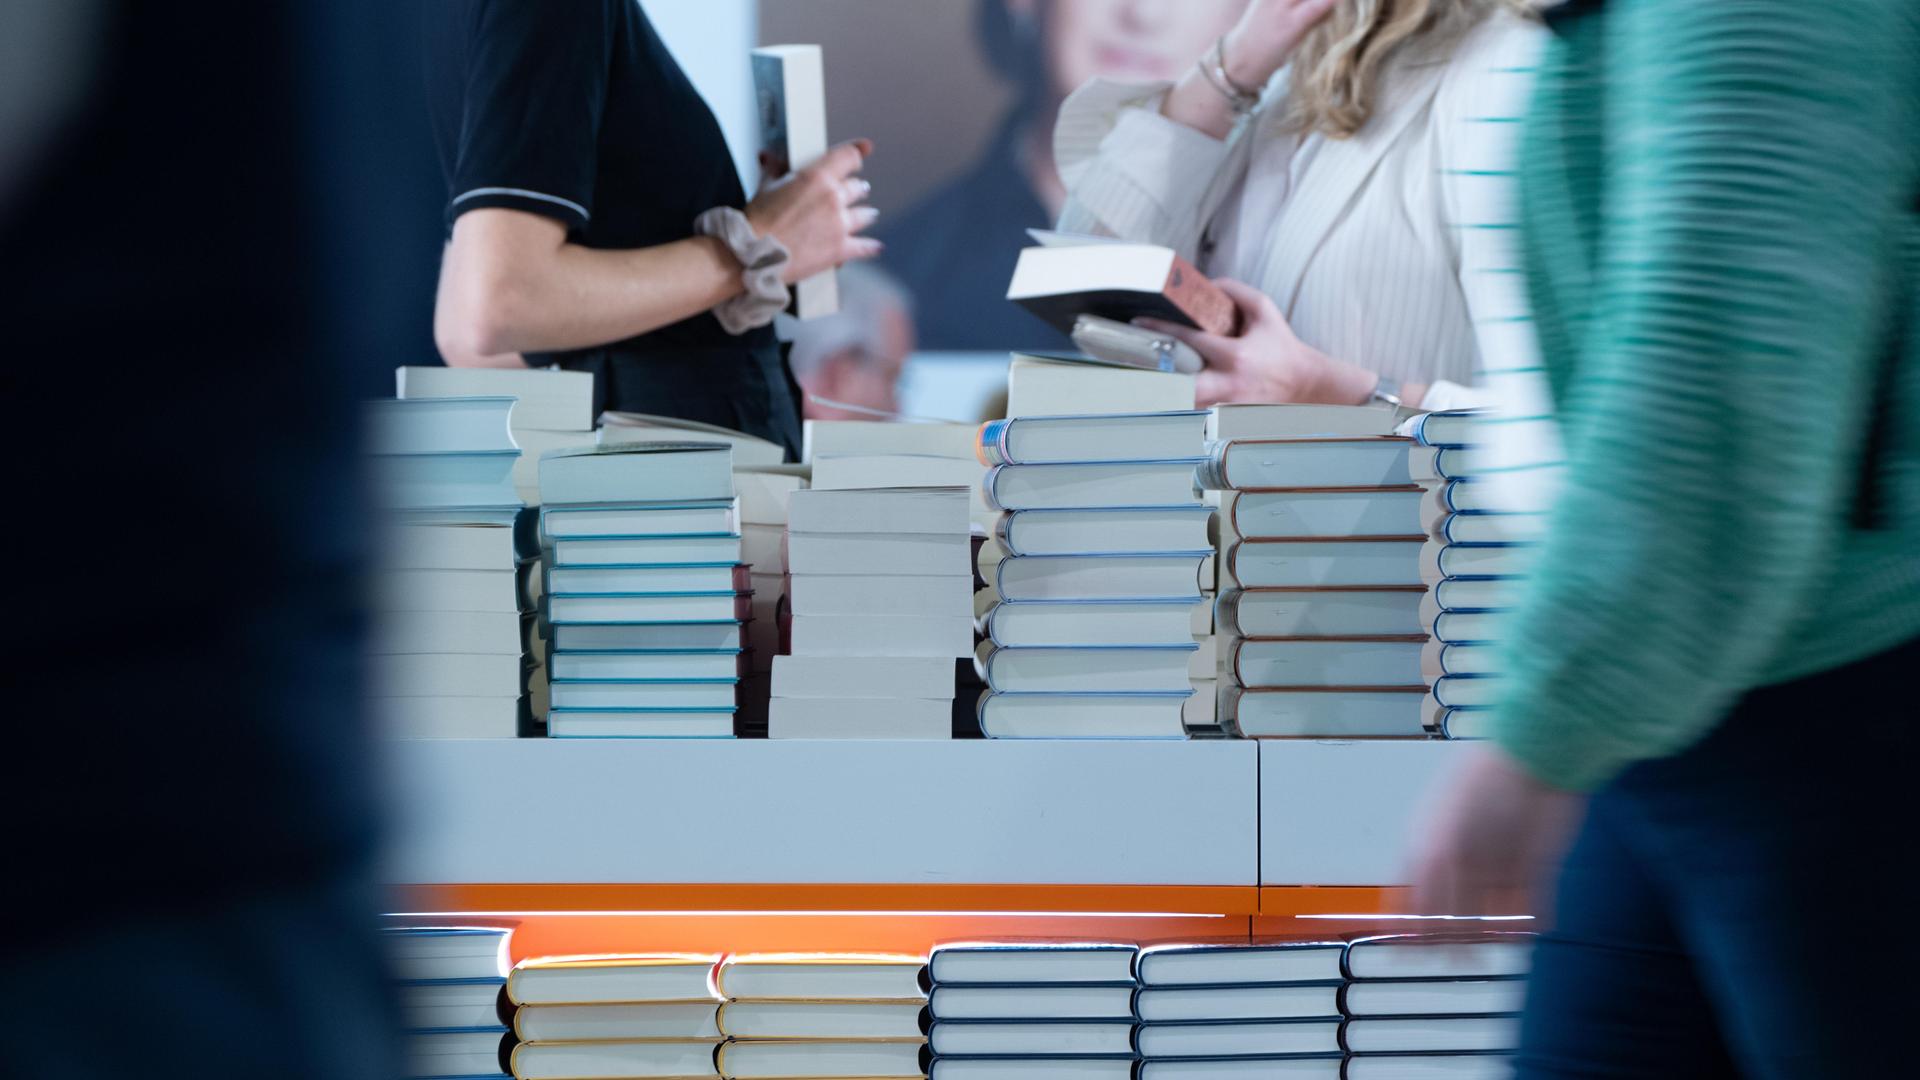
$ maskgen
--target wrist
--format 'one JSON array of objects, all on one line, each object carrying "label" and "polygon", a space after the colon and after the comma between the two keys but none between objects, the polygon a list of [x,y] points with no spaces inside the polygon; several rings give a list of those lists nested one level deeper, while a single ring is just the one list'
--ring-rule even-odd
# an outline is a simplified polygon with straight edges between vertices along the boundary
[{"label": "wrist", "polygon": [[1226,34],[1221,43],[1221,52],[1225,73],[1236,84],[1256,91],[1265,85],[1284,62],[1288,49],[1260,40],[1258,35],[1237,25]]},{"label": "wrist", "polygon": [[1302,400],[1319,403],[1364,405],[1369,403],[1380,377],[1367,368],[1314,351],[1313,377],[1308,393]]}]

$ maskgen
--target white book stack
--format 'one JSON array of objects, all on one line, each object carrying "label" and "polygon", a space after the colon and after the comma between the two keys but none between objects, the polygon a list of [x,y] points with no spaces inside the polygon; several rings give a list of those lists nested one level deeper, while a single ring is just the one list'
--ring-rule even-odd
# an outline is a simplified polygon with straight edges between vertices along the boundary
[{"label": "white book stack", "polygon": [[1421,524],[1428,537],[1422,553],[1422,571],[1429,590],[1419,610],[1423,628],[1430,638],[1423,659],[1423,673],[1431,688],[1423,714],[1429,732],[1450,739],[1487,738],[1490,707],[1499,684],[1497,654],[1505,612],[1527,576],[1545,518],[1541,514],[1497,512],[1489,507],[1478,442],[1484,421],[1468,410],[1428,414],[1417,419],[1411,430],[1417,444],[1410,453],[1410,475],[1425,491],[1421,504]]},{"label": "white book stack", "polygon": [[731,957],[721,965],[715,984],[726,1001],[719,1013],[719,1027],[727,1041],[717,1055],[717,1071],[729,1080],[800,1080],[806,1078],[860,1077],[876,1080],[917,1080],[924,1075],[921,1013],[927,1000],[919,978],[923,963],[919,957],[851,954],[780,954]]},{"label": "white book stack", "polygon": [[506,1063],[515,1039],[507,1025],[512,1012],[505,995],[509,931],[502,928],[452,927],[388,927],[382,932],[395,983],[406,1054],[406,1078],[503,1077],[510,1075]]},{"label": "white book stack", "polygon": [[539,457],[550,450],[594,445],[593,374],[555,369],[455,368],[440,366],[404,366],[396,369],[396,397],[403,399],[419,399],[476,396],[512,396],[519,400],[511,417],[513,438],[523,453],[513,469],[513,484],[521,499],[530,506],[540,504],[537,473]]},{"label": "white book stack", "polygon": [[514,1007],[510,1066],[516,1080],[698,1080],[718,1077],[716,1054],[724,1039],[718,1028],[719,1000],[712,985],[716,956],[661,954],[556,957],[526,960],[515,966],[506,983],[506,995]]},{"label": "white book stack", "polygon": [[540,614],[550,642],[548,735],[554,737],[706,738],[733,737],[739,677],[745,666],[743,621],[750,615],[749,583],[743,557],[728,444],[647,442],[552,452],[541,460],[540,536],[546,565],[540,591]]},{"label": "white book stack", "polygon": [[1305,942],[1262,946],[1171,946],[1143,949],[1136,966],[1141,989],[1135,1003],[1142,1023],[1134,1035],[1142,1060],[1138,1080],[1262,1080],[1272,1076],[1338,1080],[1342,1059],[1338,998],[1342,983],[1342,943]]},{"label": "white book stack", "polygon": [[993,465],[983,482],[989,502],[1002,512],[978,560],[985,585],[977,665],[988,690],[979,701],[980,729],[989,737],[1185,737],[1186,703],[1209,664],[1195,640],[1196,612],[1213,555],[1207,529],[1211,514],[1194,483],[1194,468],[1203,459],[1205,413],[1191,411],[1018,417],[983,425],[979,439],[982,457]]},{"label": "white book stack", "polygon": [[791,653],[774,658],[768,735],[773,738],[948,738],[951,733],[955,659],[966,657],[972,646],[970,535],[966,490],[957,486],[826,490],[815,487],[790,494],[787,542]]},{"label": "white book stack", "polygon": [[735,468],[781,465],[785,458],[785,448],[772,441],[717,425],[679,418],[631,412],[609,411],[601,414],[598,445],[641,442],[690,442],[723,443],[731,446]]},{"label": "white book stack", "polygon": [[1218,415],[1215,427],[1225,438],[1212,443],[1201,483],[1222,493],[1219,529],[1221,587],[1214,618],[1221,663],[1220,715],[1227,731],[1245,737],[1423,737],[1420,656],[1426,638],[1418,617],[1424,586],[1420,573],[1419,490],[1406,469],[1409,440],[1391,436],[1394,414],[1384,409],[1320,406],[1240,406]]},{"label": "white book stack", "polygon": [[1516,1049],[1533,943],[1532,934],[1491,933],[1475,935],[1399,935],[1357,939],[1349,944],[1342,964],[1348,981],[1340,991],[1340,1044],[1348,1053],[1344,1076],[1356,1080],[1503,1080],[1512,1075],[1511,1054]]},{"label": "white book stack", "polygon": [[530,712],[523,595],[513,526],[522,506],[511,479],[520,454],[508,426],[516,400],[511,397],[451,397],[426,400],[380,400],[368,405],[369,439],[376,487],[385,510],[373,599],[376,615],[370,650],[370,702],[382,732],[393,737],[516,737]]},{"label": "white book stack", "polygon": [[774,657],[780,653],[787,571],[785,533],[788,516],[788,501],[794,492],[807,488],[808,466],[783,464],[735,465],[735,481],[740,503],[743,561],[748,564],[753,598],[748,634],[751,663],[741,683],[738,733],[743,737],[765,738],[767,731]]},{"label": "white book stack", "polygon": [[961,423],[806,420],[803,431],[803,459],[810,467],[810,487],[825,490],[895,487],[962,487],[970,491],[970,516],[977,525],[990,519],[991,513],[976,492],[983,467],[974,450],[975,426]]},{"label": "white book stack", "polygon": [[993,944],[939,946],[931,955],[923,982],[928,986],[929,1080],[1020,1080],[1027,1077],[1069,1077],[1078,1080],[1131,1080],[1136,1061],[1133,1045],[1136,946],[1102,944]]}]

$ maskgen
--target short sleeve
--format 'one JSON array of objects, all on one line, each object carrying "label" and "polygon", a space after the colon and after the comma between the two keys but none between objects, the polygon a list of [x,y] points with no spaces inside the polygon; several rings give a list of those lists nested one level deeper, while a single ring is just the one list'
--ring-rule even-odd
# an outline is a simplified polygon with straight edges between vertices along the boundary
[{"label": "short sleeve", "polygon": [[484,207],[511,208],[551,217],[576,231],[591,219],[600,127],[608,84],[615,27],[611,0],[483,0],[476,5],[465,56],[464,93],[447,215],[449,224],[462,213]]}]

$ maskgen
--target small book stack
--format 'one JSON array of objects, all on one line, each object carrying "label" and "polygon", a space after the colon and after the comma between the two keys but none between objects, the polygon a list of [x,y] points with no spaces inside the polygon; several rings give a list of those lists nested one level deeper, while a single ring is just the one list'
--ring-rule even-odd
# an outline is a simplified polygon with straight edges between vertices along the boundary
[{"label": "small book stack", "polygon": [[514,524],[523,507],[511,478],[520,455],[508,422],[517,405],[513,397],[451,397],[373,401],[367,414],[375,482],[386,512],[373,600],[378,613],[371,648],[371,701],[383,733],[399,737],[516,737],[536,709],[527,699],[529,679],[525,618]]},{"label": "small book stack", "polygon": [[515,1039],[507,1028],[511,1012],[505,996],[509,930],[498,928],[426,927],[391,927],[383,934],[394,973],[407,1054],[406,1076],[414,1078],[476,1078],[508,1075],[506,1059]]},{"label": "small book stack", "polygon": [[1342,982],[1342,944],[1336,942],[1253,946],[1166,946],[1143,950],[1136,965],[1141,986],[1136,1007],[1142,1022],[1136,1033],[1136,1046],[1143,1060],[1138,1080],[1199,1080],[1203,1078],[1338,1077],[1341,1056],[1338,996]]},{"label": "small book stack", "polygon": [[[1419,506],[1421,492],[1408,475],[1408,440],[1384,435],[1312,434],[1217,441],[1201,474],[1204,486],[1225,492],[1220,519],[1221,591],[1215,615],[1222,660],[1221,720],[1231,731],[1244,737],[1423,737],[1421,657],[1425,636],[1417,616],[1421,597]],[[1296,431],[1391,423],[1386,410],[1367,410],[1378,418],[1291,413]]]},{"label": "small book stack", "polygon": [[1022,1080],[1038,1076],[1093,1080],[1131,1080],[1134,1063],[1134,946],[1097,944],[1023,945],[945,945],[932,951],[923,980],[930,992],[926,1023],[929,1036],[929,1080]]},{"label": "small book stack", "polygon": [[902,955],[749,955],[728,959],[719,969],[718,990],[725,999],[718,1022],[727,1041],[719,1051],[717,1069],[727,1080],[827,1080],[858,1077],[879,1080],[916,1080],[924,1076],[921,1013],[927,999],[919,981],[921,959]]},{"label": "small book stack", "polygon": [[781,611],[786,595],[786,531],[790,495],[809,486],[807,465],[742,465],[736,462],[734,476],[740,507],[743,560],[748,565],[753,596],[750,621],[747,625],[750,666],[740,686],[740,711],[735,733],[741,737],[766,738],[768,729],[771,673],[774,657],[782,651],[780,639]]},{"label": "small book stack", "polygon": [[987,639],[978,651],[979,672],[990,689],[980,700],[980,726],[988,737],[1184,737],[1184,703],[1193,691],[1193,609],[1201,600],[1199,580],[1212,552],[1206,535],[1210,513],[1194,484],[1194,467],[1204,456],[1204,412],[1185,411],[1138,414],[1027,416],[984,424],[979,435],[980,457],[992,467],[983,482],[990,502],[1001,511],[992,541],[981,550],[981,569],[994,603],[981,618]]},{"label": "small book stack", "polygon": [[969,491],[972,502],[969,513],[975,520],[983,521],[991,515],[976,493],[981,468],[972,450],[973,425],[943,422],[831,421],[806,420],[803,429],[803,460],[810,466],[810,487],[825,490],[907,487],[962,487]]},{"label": "small book stack", "polygon": [[1428,539],[1422,554],[1422,568],[1429,590],[1420,610],[1424,629],[1431,635],[1423,659],[1423,673],[1432,689],[1423,715],[1429,731],[1447,738],[1484,738],[1498,680],[1499,623],[1528,571],[1543,522],[1542,514],[1496,512],[1488,508],[1476,443],[1478,419],[1468,411],[1426,414],[1417,420],[1412,431],[1417,444],[1410,457],[1411,477],[1425,488],[1421,520]]},{"label": "small book stack", "polygon": [[742,623],[750,614],[749,583],[742,559],[729,447],[723,443],[622,443],[549,453],[541,462],[541,540],[547,565],[539,601],[551,644],[548,734],[554,737],[733,737],[739,674],[746,667]]},{"label": "small book stack", "polygon": [[1472,935],[1406,935],[1356,939],[1348,946],[1343,967],[1349,981],[1341,990],[1341,1045],[1349,1054],[1345,1075],[1352,1080],[1501,1080],[1511,1074],[1510,1054],[1515,1051],[1532,945],[1532,934],[1494,934]]},{"label": "small book stack", "polygon": [[440,366],[404,366],[395,369],[397,398],[416,399],[483,396],[513,396],[518,402],[511,416],[513,438],[522,453],[513,469],[513,484],[521,499],[529,505],[539,505],[538,460],[550,450],[590,446],[595,443],[592,373],[554,369],[455,368]]},{"label": "small book stack", "polygon": [[785,461],[786,451],[781,445],[759,437],[717,425],[679,418],[609,410],[601,415],[597,442],[601,446],[630,443],[721,443],[732,447],[732,460],[735,468],[775,466]]},{"label": "small book stack", "polygon": [[789,601],[792,613],[791,654],[774,658],[769,733],[771,738],[946,738],[951,737],[955,660],[972,649],[970,534],[967,490],[957,487],[823,489],[817,486],[790,494],[788,531]]},{"label": "small book stack", "polygon": [[509,1055],[512,1074],[519,1080],[657,1080],[717,1077],[716,1052],[723,1039],[718,1026],[719,999],[712,984],[717,957],[680,955],[565,957],[527,960],[516,966],[507,980],[506,994],[515,1007],[514,1032],[518,1042]]}]

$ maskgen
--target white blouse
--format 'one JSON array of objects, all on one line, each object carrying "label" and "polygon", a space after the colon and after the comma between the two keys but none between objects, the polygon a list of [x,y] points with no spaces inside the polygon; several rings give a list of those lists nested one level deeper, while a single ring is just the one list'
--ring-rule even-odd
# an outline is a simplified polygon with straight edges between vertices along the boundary
[{"label": "white blouse", "polygon": [[1096,233],[1172,246],[1211,275],[1237,278],[1267,292],[1305,343],[1398,381],[1432,383],[1422,407],[1436,409],[1491,404],[1488,391],[1469,388],[1480,369],[1538,368],[1513,236],[1513,162],[1532,71],[1546,32],[1536,23],[1500,12],[1467,33],[1446,55],[1416,48],[1393,60],[1385,73],[1377,106],[1366,127],[1348,140],[1284,131],[1276,103],[1286,84],[1286,72],[1276,75],[1260,108],[1239,122],[1224,142],[1165,117],[1158,111],[1170,84],[1124,84],[1097,79],[1068,97],[1055,130],[1055,155],[1070,196],[1060,219],[1061,230]]}]

